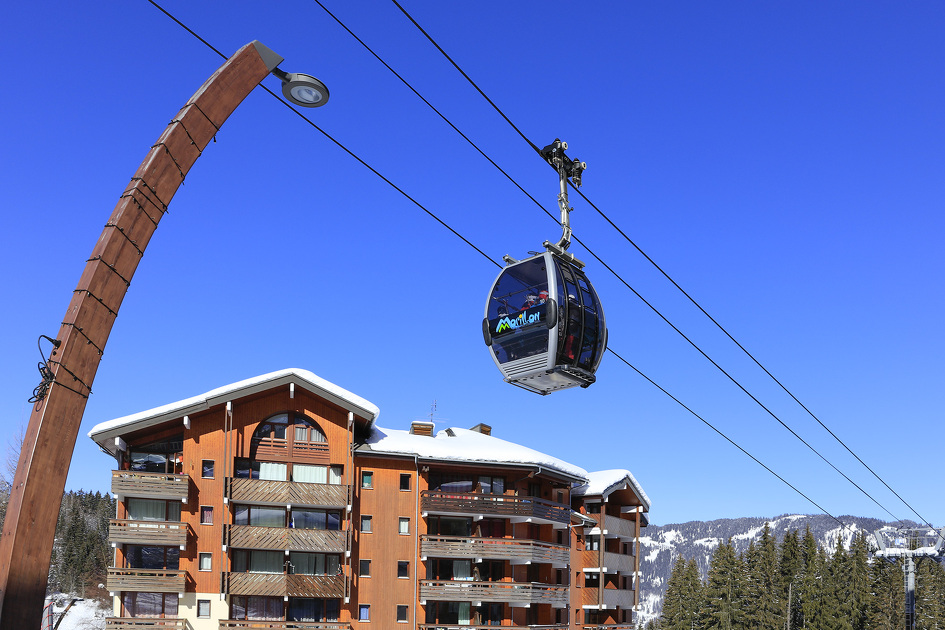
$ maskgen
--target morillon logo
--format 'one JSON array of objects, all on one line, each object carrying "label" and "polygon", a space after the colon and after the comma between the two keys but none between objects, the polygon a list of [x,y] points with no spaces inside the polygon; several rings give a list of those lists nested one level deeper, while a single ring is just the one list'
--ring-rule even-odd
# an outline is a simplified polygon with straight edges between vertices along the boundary
[{"label": "morillon logo", "polygon": [[531,324],[538,323],[541,319],[542,313],[539,311],[530,313],[524,312],[515,317],[511,318],[507,316],[499,319],[496,326],[495,335],[509,330],[514,330]]}]

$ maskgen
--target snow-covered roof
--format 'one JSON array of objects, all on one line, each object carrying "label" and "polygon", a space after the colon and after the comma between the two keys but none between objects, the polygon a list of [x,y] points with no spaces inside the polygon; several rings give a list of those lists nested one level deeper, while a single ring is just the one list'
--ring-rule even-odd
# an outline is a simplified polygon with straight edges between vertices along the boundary
[{"label": "snow-covered roof", "polygon": [[408,431],[375,427],[361,450],[384,454],[416,456],[421,459],[476,463],[497,463],[535,466],[561,473],[577,481],[584,481],[588,472],[577,466],[530,448],[475,431],[459,428],[444,429],[431,436],[412,434]]},{"label": "snow-covered roof", "polygon": [[586,484],[572,489],[572,496],[598,496],[605,497],[615,491],[628,487],[632,488],[643,504],[645,509],[649,510],[650,502],[648,497],[630,471],[623,469],[605,470],[586,473]]},{"label": "snow-covered roof", "polygon": [[292,383],[334,403],[343,408],[367,419],[370,424],[377,418],[380,412],[376,405],[304,369],[290,368],[254,377],[211,390],[205,393],[151,409],[97,424],[88,434],[90,438],[103,445],[113,438],[127,432],[155,425],[206,409],[230,400]]}]

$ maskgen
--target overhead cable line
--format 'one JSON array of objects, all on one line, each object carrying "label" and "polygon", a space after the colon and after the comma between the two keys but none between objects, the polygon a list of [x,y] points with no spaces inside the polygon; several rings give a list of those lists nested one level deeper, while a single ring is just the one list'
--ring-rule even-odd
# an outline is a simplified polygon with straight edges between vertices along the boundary
[{"label": "overhead cable line", "polygon": [[[281,98],[274,92],[265,86],[260,86],[275,98],[361,164],[367,168],[406,198],[412,202],[488,260],[497,266],[502,266],[475,245],[421,204],[399,187],[372,167],[365,161]],[[658,384],[632,365],[611,349],[611,352],[627,365],[679,404],[777,478],[824,513],[842,525],[846,525],[783,478],[685,405]],[[225,59],[225,55],[171,14],[153,0],[147,0],[153,5],[213,51]],[[591,252],[594,257],[601,260]]]},{"label": "overhead cable line", "polygon": [[[569,182],[572,188],[593,208],[629,243],[688,299],[757,365],[861,464],[929,527],[933,527],[904,499],[854,452],[789,390],[661,267],[579,189]],[[410,21],[471,85],[519,135],[531,148],[540,154],[540,150],[487,95],[478,85],[427,32],[397,0],[391,0]],[[805,444],[839,473],[891,516],[896,517],[859,486],[828,461],[749,393],[690,340],[684,334],[683,337],[729,378],[788,430]],[[654,307],[645,300],[643,301],[678,332],[683,334],[674,326]],[[639,297],[644,299],[612,269],[605,264],[605,266]],[[589,253],[600,262],[605,263],[588,249]],[[580,243],[587,249],[585,244],[575,238]],[[542,205],[546,213],[553,217]]]}]

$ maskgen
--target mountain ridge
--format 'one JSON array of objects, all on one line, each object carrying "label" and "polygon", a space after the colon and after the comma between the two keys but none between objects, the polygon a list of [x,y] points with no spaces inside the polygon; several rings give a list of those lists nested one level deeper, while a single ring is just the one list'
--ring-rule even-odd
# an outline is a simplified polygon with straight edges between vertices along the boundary
[{"label": "mountain ridge", "polygon": [[874,532],[884,526],[917,527],[913,521],[888,522],[873,518],[845,515],[835,518],[825,515],[784,514],[774,517],[741,517],[658,525],[650,524],[640,532],[640,605],[634,620],[643,623],[660,615],[664,593],[676,558],[681,553],[685,559],[695,559],[702,578],[706,578],[712,555],[720,543],[730,540],[739,554],[747,550],[749,543],[760,540],[765,523],[769,525],[771,534],[780,543],[788,531],[797,530],[802,533],[809,527],[818,543],[831,555],[836,549],[838,540],[847,549],[855,534],[861,531],[866,533],[868,542],[875,548],[876,544]]}]

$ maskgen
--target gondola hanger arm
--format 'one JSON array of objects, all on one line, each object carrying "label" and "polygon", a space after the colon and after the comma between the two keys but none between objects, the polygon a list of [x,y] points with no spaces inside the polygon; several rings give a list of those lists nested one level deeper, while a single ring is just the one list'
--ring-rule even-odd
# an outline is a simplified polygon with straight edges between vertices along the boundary
[{"label": "gondola hanger arm", "polygon": [[570,227],[569,214],[572,209],[569,204],[567,188],[569,177],[575,187],[581,187],[582,174],[586,167],[586,163],[568,158],[564,152],[568,147],[567,143],[556,138],[554,142],[540,150],[541,155],[559,174],[559,193],[557,199],[561,214],[562,237],[556,244],[546,241],[542,244],[546,249],[582,267],[585,265],[567,251],[570,245],[572,232]]}]

